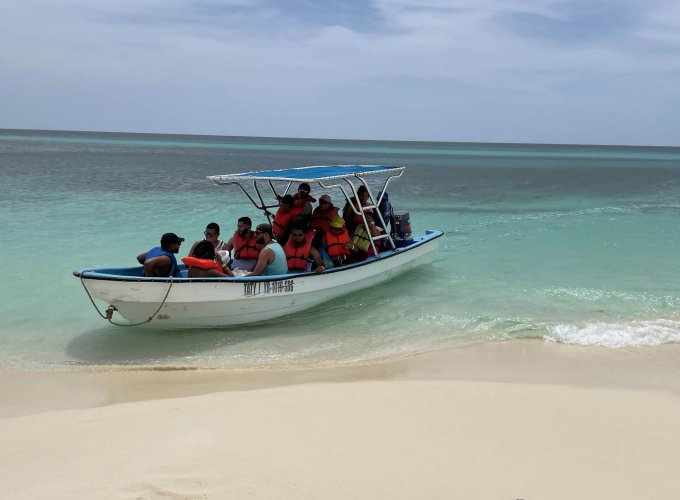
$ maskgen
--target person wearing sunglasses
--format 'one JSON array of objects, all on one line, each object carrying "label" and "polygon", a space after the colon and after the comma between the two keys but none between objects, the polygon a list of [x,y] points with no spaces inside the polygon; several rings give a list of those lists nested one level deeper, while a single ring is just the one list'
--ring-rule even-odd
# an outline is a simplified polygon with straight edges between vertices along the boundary
[{"label": "person wearing sunglasses", "polygon": [[333,219],[339,212],[339,208],[334,206],[333,206],[331,198],[328,194],[324,194],[320,198],[318,207],[313,210],[311,221],[311,228],[313,229],[322,230],[326,235],[330,230],[330,224]]},{"label": "person wearing sunglasses", "polygon": [[[215,254],[220,256],[223,262],[229,263],[230,257],[226,242],[219,239],[220,231],[220,227],[216,222],[211,222],[206,227],[204,232],[205,240],[213,244]],[[192,256],[197,245],[204,240],[199,240],[194,243],[191,248],[188,255]]]}]

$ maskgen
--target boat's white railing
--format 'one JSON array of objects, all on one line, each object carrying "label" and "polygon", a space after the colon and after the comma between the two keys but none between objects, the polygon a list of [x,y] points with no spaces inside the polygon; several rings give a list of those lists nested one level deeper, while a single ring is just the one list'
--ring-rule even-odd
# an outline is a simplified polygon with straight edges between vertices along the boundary
[{"label": "boat's white railing", "polygon": [[[361,204],[356,186],[347,178],[343,179],[351,190],[353,196],[350,196],[343,185],[339,184],[327,184],[319,180],[319,185],[325,189],[330,189],[337,188],[341,190],[349,206],[355,215],[359,215],[361,218],[372,249],[373,249],[374,255],[379,256],[375,242],[382,239],[387,239],[392,250],[396,250],[396,246],[381,212],[379,206],[383,198],[384,194],[391,179],[401,177],[403,170],[399,170],[398,174],[391,175],[387,177],[381,189],[379,199],[376,199],[369,185],[363,177],[357,177],[368,192],[370,203],[364,206],[360,206]],[[366,209],[373,210],[380,221],[385,233],[374,236],[372,234],[367,220],[365,211]],[[351,201],[352,197],[356,201],[356,205]]]},{"label": "boat's white railing", "polygon": [[[278,206],[278,201],[276,203],[268,205],[265,201],[256,180],[253,180],[252,183],[254,192],[257,196],[259,203],[254,198],[248,190],[244,187],[242,183],[237,181],[226,182],[224,185],[237,185],[256,209],[262,210],[267,218],[269,224],[272,224],[269,208],[273,208]],[[268,184],[273,194],[275,199],[280,198],[272,182],[270,180]],[[288,192],[292,182],[289,182],[284,194]]]},{"label": "boat's white railing", "polygon": [[[250,174],[232,174],[209,176],[209,179],[219,185],[237,185],[250,201],[255,208],[263,211],[271,225],[271,213],[268,209],[280,206],[278,200],[289,192],[293,182],[305,182],[318,184],[324,190],[339,189],[354,214],[360,216],[368,237],[370,245],[375,255],[379,257],[375,242],[383,239],[387,239],[392,250],[396,250],[396,246],[379,207],[389,184],[392,179],[401,177],[406,167],[389,167],[382,170],[353,172],[342,174],[308,178],[303,175],[294,178],[286,175],[277,176],[278,171],[271,171],[271,175],[261,176],[270,172],[266,171],[251,172]],[[373,236],[367,220],[365,210],[373,210],[380,222],[385,233]],[[378,174],[385,175],[377,200],[365,177]],[[364,186],[369,196],[369,204],[357,207],[351,200],[356,200],[356,205],[360,204],[356,182]],[[271,204],[267,204],[257,181],[266,182],[273,195],[275,202]],[[248,180],[252,180],[252,188],[258,200],[253,197],[243,185]],[[274,182],[286,182],[283,194],[278,193]],[[303,167],[289,170],[303,174],[307,170],[315,169],[320,167]]]}]

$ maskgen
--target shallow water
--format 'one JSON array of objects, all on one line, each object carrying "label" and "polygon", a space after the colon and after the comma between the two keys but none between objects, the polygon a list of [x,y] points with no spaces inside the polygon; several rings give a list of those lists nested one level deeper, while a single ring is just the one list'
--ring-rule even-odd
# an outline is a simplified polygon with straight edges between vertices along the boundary
[{"label": "shallow water", "polygon": [[[0,220],[4,229],[0,253],[6,265],[0,294],[0,363],[7,369],[61,369],[86,365],[294,366],[365,362],[469,342],[535,337],[568,343],[605,345],[613,347],[653,345],[680,341],[680,295],[677,250],[680,239],[680,148],[654,148],[350,141],[17,131],[0,131]],[[233,232],[237,217],[249,214],[256,222],[262,218],[237,190],[216,186],[204,178],[208,175],[260,169],[333,164],[378,163],[408,166],[403,178],[391,185],[390,194],[397,210],[409,210],[415,234],[433,227],[445,231],[436,262],[354,296],[340,298],[308,312],[259,325],[221,329],[163,331],[152,328],[111,327],[94,313],[72,270],[78,268],[135,264],[135,255],[157,244],[160,234],[172,230],[192,241],[200,238],[207,221],[219,222],[225,239]]]}]

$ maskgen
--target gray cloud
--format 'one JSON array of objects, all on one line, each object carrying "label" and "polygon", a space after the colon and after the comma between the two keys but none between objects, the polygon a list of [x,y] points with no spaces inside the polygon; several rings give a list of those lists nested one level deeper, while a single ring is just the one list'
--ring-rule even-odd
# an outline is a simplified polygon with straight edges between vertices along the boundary
[{"label": "gray cloud", "polygon": [[104,1],[68,0],[56,5],[48,1],[30,0],[7,6],[0,22],[0,127],[82,129],[255,135],[444,140],[657,144],[678,144],[678,94],[674,84],[680,67],[680,10],[671,1],[607,2],[507,0],[431,1],[381,0],[370,3],[285,1]]}]

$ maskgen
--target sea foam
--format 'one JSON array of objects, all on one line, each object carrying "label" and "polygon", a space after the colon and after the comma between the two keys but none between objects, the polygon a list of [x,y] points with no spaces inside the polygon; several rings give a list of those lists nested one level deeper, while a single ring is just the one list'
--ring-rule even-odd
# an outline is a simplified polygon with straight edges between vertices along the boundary
[{"label": "sea foam", "polygon": [[616,348],[642,346],[652,346],[670,343],[680,343],[680,321],[660,319],[659,320],[635,321],[620,323],[608,323],[604,322],[588,323],[583,325],[561,324],[548,327],[548,332],[544,337],[549,340],[566,344],[589,345],[595,345]]}]

